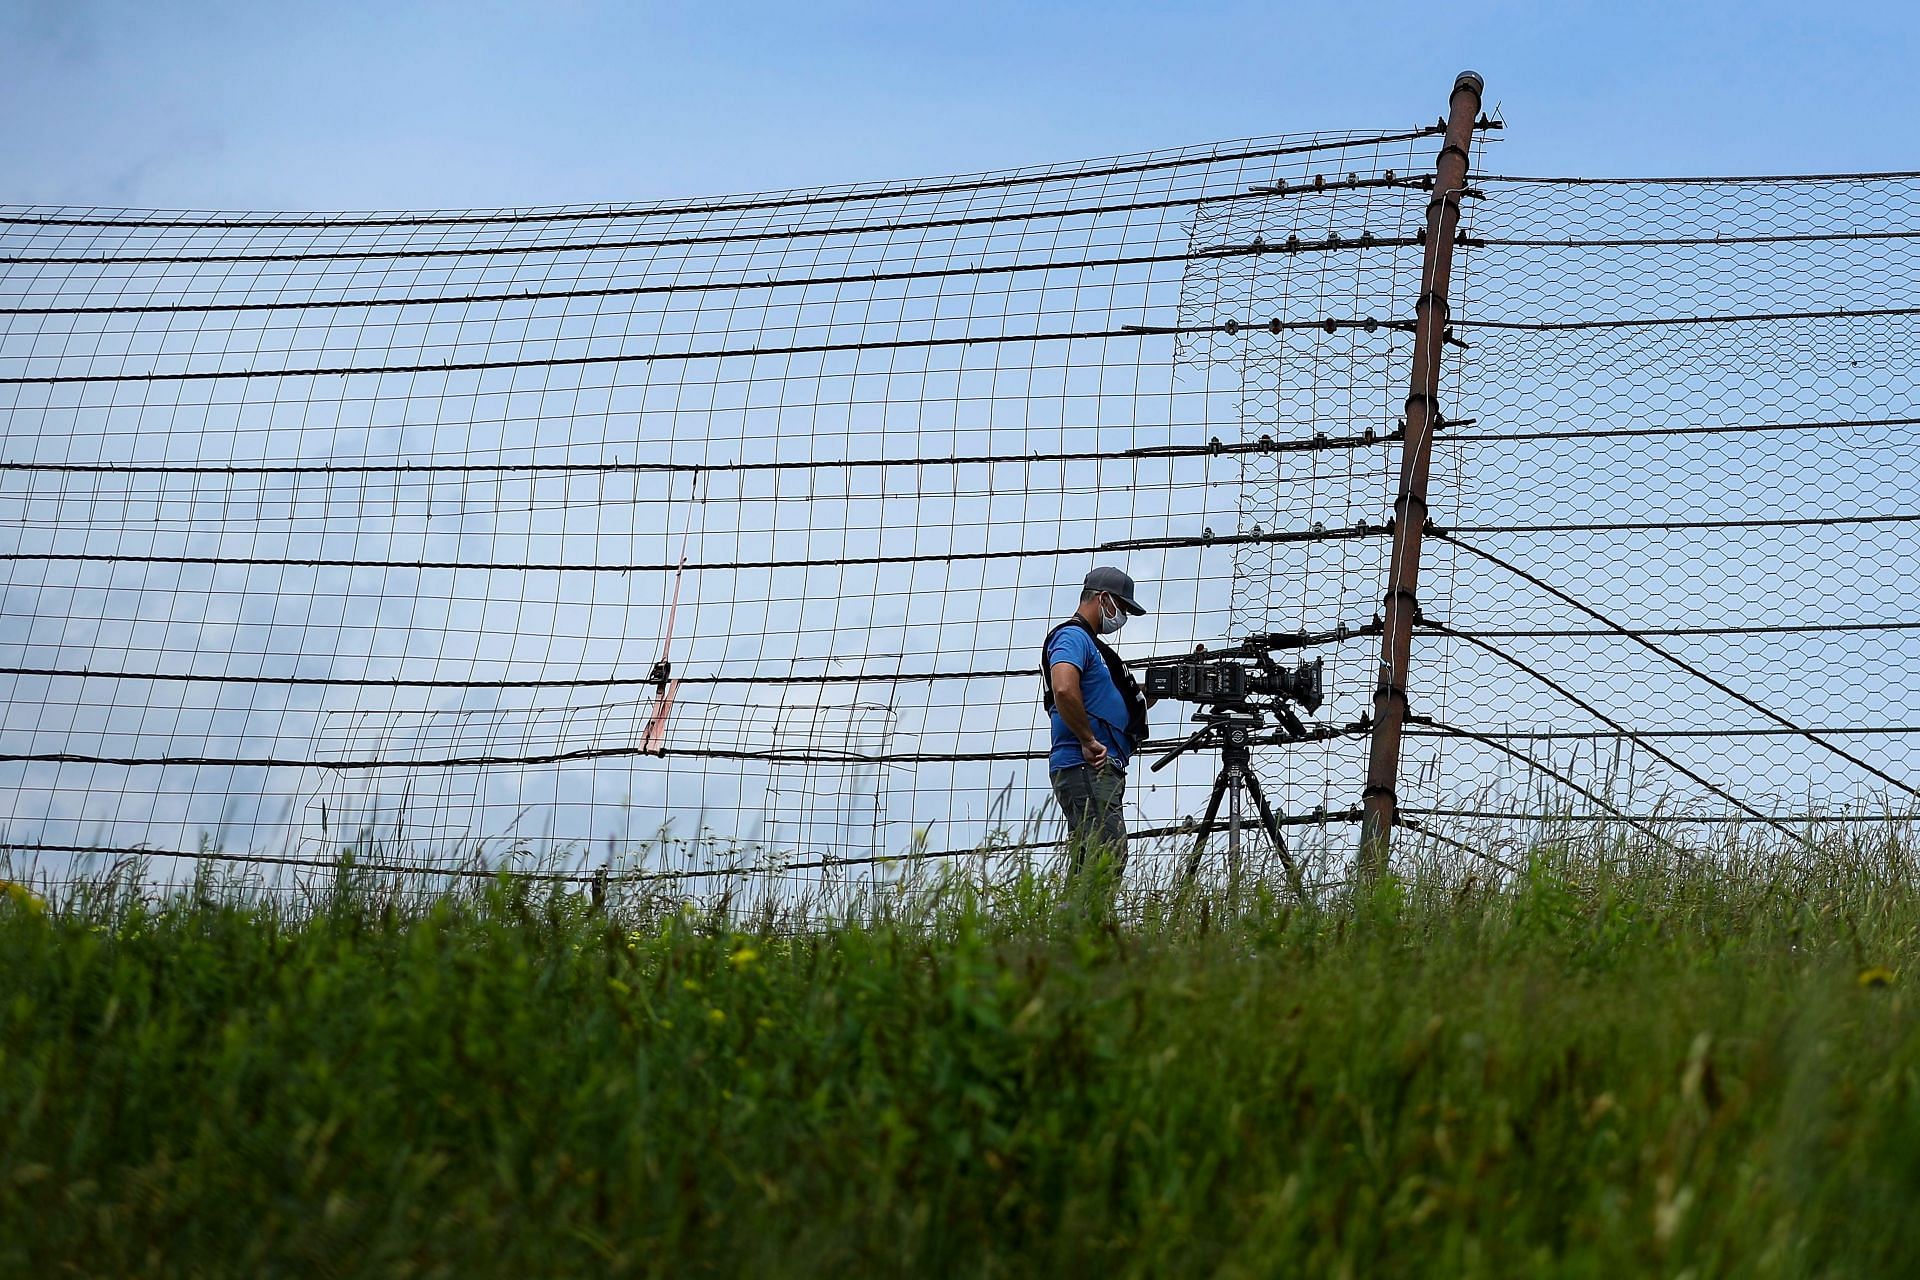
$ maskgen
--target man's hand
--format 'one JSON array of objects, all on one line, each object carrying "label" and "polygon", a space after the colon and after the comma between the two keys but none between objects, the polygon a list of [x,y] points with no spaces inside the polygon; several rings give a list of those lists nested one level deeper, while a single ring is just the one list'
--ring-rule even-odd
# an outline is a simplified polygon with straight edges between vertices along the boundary
[{"label": "man's hand", "polygon": [[1107,748],[1095,736],[1080,740],[1080,748],[1086,764],[1097,770],[1106,767],[1109,754]]}]

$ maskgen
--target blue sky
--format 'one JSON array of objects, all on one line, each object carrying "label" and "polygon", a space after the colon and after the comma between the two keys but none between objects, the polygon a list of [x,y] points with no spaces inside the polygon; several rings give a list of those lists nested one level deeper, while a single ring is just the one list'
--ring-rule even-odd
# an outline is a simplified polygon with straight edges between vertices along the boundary
[{"label": "blue sky", "polygon": [[119,3],[90,0],[0,0],[1,200],[167,207],[325,208],[495,206],[689,195],[998,168],[1249,135],[1396,124],[1436,116],[1457,69],[1480,69],[1512,126],[1496,162],[1505,172],[1691,173],[1911,167],[1911,56],[1920,43],[1920,8],[1897,4],[1483,3],[1450,5],[1105,4],[624,4],[561,0],[544,3]]}]

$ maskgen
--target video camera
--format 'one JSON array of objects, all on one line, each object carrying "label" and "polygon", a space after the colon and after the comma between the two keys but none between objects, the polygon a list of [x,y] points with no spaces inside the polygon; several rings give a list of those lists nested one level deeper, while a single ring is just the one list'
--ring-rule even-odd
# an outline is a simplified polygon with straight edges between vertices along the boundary
[{"label": "video camera", "polygon": [[1232,657],[1212,657],[1201,654],[1179,662],[1151,667],[1146,671],[1146,691],[1157,696],[1222,707],[1246,705],[1253,696],[1295,702],[1310,715],[1318,711],[1324,700],[1322,658],[1285,669],[1263,652],[1250,662]]},{"label": "video camera", "polygon": [[1235,658],[1210,658],[1195,656],[1183,661],[1147,669],[1145,690],[1163,699],[1178,699],[1182,702],[1205,702],[1211,706],[1236,706],[1255,696],[1298,702],[1309,716],[1320,709],[1326,693],[1321,688],[1321,657],[1287,669],[1268,658],[1250,664]]}]

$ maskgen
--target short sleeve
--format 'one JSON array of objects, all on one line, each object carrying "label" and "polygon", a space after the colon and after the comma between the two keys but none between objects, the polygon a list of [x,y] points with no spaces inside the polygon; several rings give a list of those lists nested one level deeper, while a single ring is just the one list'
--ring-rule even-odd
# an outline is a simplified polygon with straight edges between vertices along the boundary
[{"label": "short sleeve", "polygon": [[1083,630],[1076,626],[1064,629],[1057,634],[1048,649],[1047,658],[1049,669],[1054,663],[1067,662],[1083,671],[1087,670],[1095,651],[1090,639]]}]

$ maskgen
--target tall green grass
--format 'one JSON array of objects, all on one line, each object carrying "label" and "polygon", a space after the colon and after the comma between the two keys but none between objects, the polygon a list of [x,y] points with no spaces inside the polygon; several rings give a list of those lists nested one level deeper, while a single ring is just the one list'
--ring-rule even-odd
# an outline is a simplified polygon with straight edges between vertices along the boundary
[{"label": "tall green grass", "polygon": [[652,899],[590,898],[511,877],[425,900],[352,879],[298,911],[216,886],[153,902],[122,881],[50,905],[0,898],[0,1273],[11,1275],[1442,1275],[1909,1276],[1920,1255],[1920,1032],[1913,1001],[1920,880],[1906,844],[1889,839],[1786,860],[1632,860],[1609,869],[1548,847],[1497,887],[1456,868],[1307,908],[1268,892],[1078,900],[1025,877],[989,887],[954,879],[836,925],[742,924]]}]

